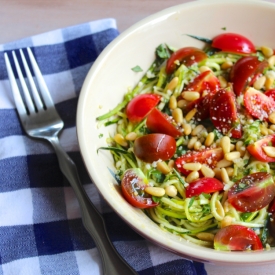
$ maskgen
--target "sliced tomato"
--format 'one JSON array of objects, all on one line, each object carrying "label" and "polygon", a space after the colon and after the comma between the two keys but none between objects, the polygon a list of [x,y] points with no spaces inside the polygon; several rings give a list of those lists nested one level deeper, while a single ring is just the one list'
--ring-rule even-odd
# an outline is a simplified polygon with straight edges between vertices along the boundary
[{"label": "sliced tomato", "polygon": [[148,185],[148,181],[145,176],[139,168],[132,168],[125,171],[122,178],[121,187],[122,193],[125,199],[132,205],[138,208],[149,208],[157,206],[159,204],[152,200],[152,196],[148,194],[144,191],[145,189]]},{"label": "sliced tomato", "polygon": [[186,197],[189,198],[195,196],[197,196],[203,193],[212,193],[214,192],[223,190],[223,183],[218,180],[214,178],[213,178],[203,177],[205,178],[200,178],[190,183],[186,189]]},{"label": "sliced tomato", "polygon": [[263,208],[269,204],[273,199],[275,195],[275,186],[274,181],[272,175],[266,172],[258,172],[246,176],[242,178],[242,179],[238,181],[229,189],[228,194],[228,202],[235,207],[235,209],[241,212],[254,212],[259,210]]},{"label": "sliced tomato", "polygon": [[275,110],[275,101],[271,98],[267,96],[262,92],[250,87],[251,88],[248,88],[244,94],[244,105],[247,111],[254,117],[259,119],[263,121],[268,119],[269,115]]},{"label": "sliced tomato", "polygon": [[268,90],[264,93],[267,97],[272,98],[275,102],[275,89],[271,89],[269,90]]},{"label": "sliced tomato", "polygon": [[151,163],[158,160],[167,160],[169,159],[175,154],[176,150],[176,143],[175,139],[171,136],[163,134],[149,134],[140,137],[135,140],[133,150],[134,148],[134,154],[141,160],[148,163]]},{"label": "sliced tomato", "polygon": [[224,158],[223,151],[221,148],[215,148],[213,149],[207,149],[200,151],[196,152],[194,151],[186,153],[186,154],[179,157],[175,160],[175,165],[179,172],[180,172],[185,175],[189,175],[190,171],[183,168],[184,163],[197,163],[206,164],[210,167],[213,168],[216,166],[217,162]]},{"label": "sliced tomato", "polygon": [[241,125],[238,116],[236,102],[235,94],[230,90],[224,89],[220,89],[212,98],[210,106],[210,118],[214,126],[221,132],[225,135],[230,133],[232,138],[241,138],[242,134]]},{"label": "sliced tomato", "polygon": [[149,114],[146,120],[146,125],[149,130],[153,133],[161,133],[169,135],[175,138],[176,138],[182,135],[182,133],[179,128],[173,120],[172,118],[167,115],[168,114],[163,113],[156,108],[154,108]]},{"label": "sliced tomato", "polygon": [[233,89],[236,95],[238,96],[243,93],[246,88],[250,85],[252,85],[256,75],[258,75],[263,72],[264,69],[268,66],[268,62],[264,60],[265,61],[261,61],[255,56],[246,56],[241,58],[233,65],[233,66],[230,73],[230,80],[233,84]]},{"label": "sliced tomato", "polygon": [[126,114],[128,118],[131,122],[139,122],[144,119],[149,112],[158,104],[161,98],[161,96],[154,94],[140,94],[133,98],[128,104],[126,108]]},{"label": "sliced tomato", "polygon": [[244,54],[248,54],[256,52],[254,44],[247,38],[239,34],[233,33],[224,33],[215,37],[212,41],[212,47],[215,48],[219,49],[226,52],[237,53]]},{"label": "sliced tomato", "polygon": [[192,64],[201,62],[202,61],[207,58],[207,56],[205,52],[200,49],[193,47],[185,47],[180,49],[173,53],[167,61],[166,68],[166,74],[170,74],[174,72],[178,66],[178,64],[183,64],[187,66],[191,66]]},{"label": "sliced tomato", "polygon": [[275,134],[264,137],[254,143],[247,146],[247,149],[250,154],[256,159],[263,162],[275,162],[275,158],[273,157],[269,157],[265,152],[263,149],[264,146],[275,146]]},{"label": "sliced tomato", "polygon": [[214,238],[214,247],[216,250],[231,251],[235,251],[256,250],[263,250],[263,246],[261,241],[258,235],[251,229],[247,227],[240,225],[230,225],[228,226],[223,228],[218,231]]},{"label": "sliced tomato", "polygon": [[275,213],[275,198],[273,198],[273,199],[269,206],[268,211],[268,212],[273,213]]}]

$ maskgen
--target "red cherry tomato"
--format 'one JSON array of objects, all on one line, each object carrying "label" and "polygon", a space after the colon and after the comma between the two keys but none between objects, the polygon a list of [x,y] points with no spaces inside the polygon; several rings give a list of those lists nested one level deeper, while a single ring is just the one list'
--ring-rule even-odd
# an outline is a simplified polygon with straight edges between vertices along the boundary
[{"label": "red cherry tomato", "polygon": [[244,96],[244,105],[246,109],[252,116],[261,120],[268,120],[269,115],[275,110],[275,102],[272,98],[265,95],[264,93],[257,90],[253,88],[248,88],[245,93]]},{"label": "red cherry tomato", "polygon": [[203,193],[212,193],[214,192],[223,190],[223,184],[218,180],[214,178],[213,178],[203,177],[205,178],[200,178],[190,183],[186,189],[186,197],[189,198],[195,196],[197,196]]},{"label": "red cherry tomato", "polygon": [[166,69],[166,73],[169,74],[173,73],[176,69],[178,67],[177,63],[183,64],[187,66],[190,66],[195,63],[198,63],[207,58],[207,56],[205,52],[200,49],[193,47],[186,47],[180,49],[173,53],[167,61]]},{"label": "red cherry tomato", "polygon": [[216,163],[222,159],[223,159],[223,152],[221,148],[217,148],[213,149],[208,149],[201,151],[188,153],[182,156],[178,157],[175,161],[175,165],[180,172],[185,175],[188,175],[191,171],[184,169],[183,166],[186,163],[198,163],[205,164],[212,168],[216,167]]},{"label": "red cherry tomato", "polygon": [[264,146],[275,146],[275,134],[264,137],[254,143],[247,146],[247,149],[250,154],[255,158],[260,161],[265,162],[275,162],[275,158],[273,157],[269,157],[265,152],[263,149]]},{"label": "red cherry tomato", "polygon": [[228,226],[223,228],[218,231],[214,238],[214,247],[216,250],[231,251],[235,251],[256,250],[262,250],[263,246],[260,239],[256,233],[251,229],[241,225],[230,225]]},{"label": "red cherry tomato", "polygon": [[272,175],[266,172],[258,172],[246,176],[242,178],[242,179],[238,181],[229,189],[228,194],[228,202],[235,207],[237,211],[244,212],[254,212],[259,210],[265,207],[271,202],[274,197],[275,193],[275,186],[274,181]]},{"label": "red cherry tomato", "polygon": [[133,98],[128,104],[126,108],[126,114],[128,118],[131,122],[139,122],[144,119],[149,112],[158,104],[161,98],[161,96],[154,94],[140,94]]},{"label": "red cherry tomato", "polygon": [[241,126],[239,120],[237,112],[236,102],[235,95],[231,90],[220,89],[212,98],[210,106],[210,118],[215,127],[225,135],[230,133],[232,138],[241,138],[242,134]]},{"label": "red cherry tomato", "polygon": [[235,53],[246,54],[254,53],[256,51],[255,47],[251,41],[247,38],[241,35],[233,33],[224,33],[215,37],[212,41],[212,47],[222,50],[222,51]]},{"label": "red cherry tomato", "polygon": [[133,150],[134,148],[134,154],[141,160],[148,163],[151,163],[158,160],[167,160],[171,158],[175,153],[176,149],[176,142],[174,138],[168,135],[162,134],[147,134],[149,135],[142,136],[138,138],[135,140]]},{"label": "red cherry tomato", "polygon": [[233,89],[236,95],[238,96],[245,90],[247,86],[251,85],[255,79],[255,76],[263,72],[264,69],[268,66],[268,62],[266,61],[259,61],[257,57],[255,56],[247,56],[240,58],[233,66],[230,73],[230,80],[233,84]]},{"label": "red cherry tomato", "polygon": [[152,197],[144,191],[148,184],[144,175],[140,169],[138,168],[133,168],[125,171],[121,183],[122,193],[125,199],[132,205],[138,208],[149,208],[157,206],[159,204],[152,200]]},{"label": "red cherry tomato", "polygon": [[270,89],[272,90],[267,90],[264,94],[268,97],[273,99],[275,102],[275,89]]},{"label": "red cherry tomato", "polygon": [[146,125],[149,130],[153,133],[161,133],[169,135],[175,138],[176,138],[182,135],[182,133],[179,129],[178,127],[169,116],[164,113],[163,113],[156,108],[154,108],[149,114],[146,121]]}]

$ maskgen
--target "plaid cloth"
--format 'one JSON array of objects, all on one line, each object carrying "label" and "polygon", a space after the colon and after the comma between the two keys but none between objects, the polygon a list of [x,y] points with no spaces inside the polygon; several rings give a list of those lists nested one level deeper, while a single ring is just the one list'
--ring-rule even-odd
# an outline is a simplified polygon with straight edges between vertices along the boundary
[{"label": "plaid cloth", "polygon": [[104,19],[80,25],[57,30],[0,46],[0,228],[0,275],[30,275],[49,274],[56,275],[88,274],[97,275],[102,274],[101,261],[95,244],[83,227],[79,207],[73,192],[66,179],[59,169],[57,158],[50,144],[43,141],[33,140],[26,136],[19,122],[15,108],[5,66],[3,53],[10,50],[28,46],[32,48],[57,108],[58,112],[65,123],[65,127],[60,136],[61,144],[77,165],[81,180],[90,198],[103,215],[112,241],[119,252],[140,275],[206,275],[204,265],[200,263],[194,263],[173,254],[145,240],[128,227],[110,208],[97,192],[86,171],[80,155],[76,135],[75,121],[78,97],[82,84],[87,73],[94,61],[107,44],[118,35],[115,19]]}]

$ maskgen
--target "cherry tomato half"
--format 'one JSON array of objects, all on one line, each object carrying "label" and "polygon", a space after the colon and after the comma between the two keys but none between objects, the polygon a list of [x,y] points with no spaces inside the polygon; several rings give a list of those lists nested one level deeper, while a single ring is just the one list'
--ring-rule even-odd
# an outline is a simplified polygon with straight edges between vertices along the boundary
[{"label": "cherry tomato half", "polygon": [[235,207],[238,211],[243,212],[254,212],[259,210],[263,208],[269,204],[273,200],[275,193],[275,186],[274,181],[272,175],[266,172],[258,172],[246,176],[242,178],[242,179],[238,181],[229,189],[228,194],[228,202]]},{"label": "cherry tomato half", "polygon": [[144,190],[148,185],[148,183],[144,175],[140,169],[138,168],[132,168],[125,171],[122,178],[121,187],[122,193],[124,197],[129,203],[135,207],[140,208],[149,208],[154,207],[158,205],[158,203],[154,202],[152,199],[151,195],[147,194]]},{"label": "cherry tomato half", "polygon": [[167,61],[166,68],[166,73],[169,74],[173,73],[176,69],[178,67],[177,63],[187,65],[185,66],[190,66],[195,63],[198,63],[207,58],[207,56],[205,52],[200,49],[193,47],[186,47],[180,49],[173,53]]},{"label": "cherry tomato half", "polygon": [[214,178],[213,178],[203,177],[205,178],[200,178],[190,183],[186,189],[186,197],[189,198],[195,196],[197,196],[203,193],[212,193],[214,192],[223,190],[224,185],[218,180]]},{"label": "cherry tomato half", "polygon": [[158,104],[161,98],[161,96],[154,94],[140,94],[133,98],[128,104],[126,108],[126,114],[128,118],[131,122],[139,122],[144,119],[149,112]]},{"label": "cherry tomato half", "polygon": [[222,51],[234,53],[247,54],[248,54],[256,52],[255,47],[251,41],[247,38],[241,35],[234,33],[224,33],[215,37],[212,41],[212,47],[222,50]]},{"label": "cherry tomato half", "polygon": [[218,231],[214,238],[214,247],[216,250],[231,251],[235,251],[256,250],[262,250],[263,246],[260,239],[256,233],[251,229],[247,227],[240,225],[230,225],[228,226],[223,228]]},{"label": "cherry tomato half", "polygon": [[175,154],[176,150],[176,142],[174,138],[168,135],[162,134],[150,134],[139,137],[135,140],[133,149],[136,156],[141,160],[148,163],[151,163],[158,160],[167,160],[169,159]]},{"label": "cherry tomato half", "polygon": [[271,98],[267,96],[262,92],[250,87],[251,88],[248,88],[244,94],[244,105],[247,111],[254,117],[259,119],[263,121],[268,119],[269,115],[275,110],[275,101]]},{"label": "cherry tomato half", "polygon": [[196,152],[195,151],[191,152],[179,157],[175,160],[175,166],[177,167],[178,171],[185,175],[188,175],[191,171],[184,169],[183,166],[186,163],[199,163],[208,165],[211,169],[215,167],[217,162],[223,159],[223,150],[220,148],[216,148],[214,149],[208,149]]},{"label": "cherry tomato half", "polygon": [[275,89],[270,89],[272,90],[267,90],[264,94],[268,97],[273,99],[275,102]]},{"label": "cherry tomato half", "polygon": [[146,125],[149,130],[154,133],[161,133],[169,135],[175,138],[176,138],[182,135],[182,133],[179,129],[178,127],[173,121],[167,114],[163,113],[156,108],[154,108],[149,114],[146,121]]},{"label": "cherry tomato half", "polygon": [[275,134],[264,137],[254,143],[247,146],[247,149],[250,154],[255,158],[260,161],[265,162],[275,162],[275,158],[273,157],[269,157],[265,152],[263,149],[264,146],[275,146]]},{"label": "cherry tomato half", "polygon": [[230,73],[230,80],[233,84],[233,89],[236,95],[239,96],[249,85],[253,84],[253,80],[255,79],[255,76],[263,72],[264,69],[268,66],[268,62],[266,61],[259,61],[257,57],[255,56],[247,56],[240,58],[233,66]]},{"label": "cherry tomato half", "polygon": [[232,138],[241,138],[242,134],[241,125],[239,121],[236,104],[235,94],[232,91],[224,89],[220,89],[212,98],[210,106],[210,118],[214,126],[221,132],[225,135],[230,133]]}]

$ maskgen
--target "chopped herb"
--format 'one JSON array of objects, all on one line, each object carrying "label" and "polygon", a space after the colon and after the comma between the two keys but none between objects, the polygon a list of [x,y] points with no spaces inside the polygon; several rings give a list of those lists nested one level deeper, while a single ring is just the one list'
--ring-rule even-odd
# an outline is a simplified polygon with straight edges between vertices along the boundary
[{"label": "chopped herb", "polygon": [[156,54],[158,58],[163,59],[167,59],[171,56],[170,55],[169,51],[166,45],[164,44],[160,44],[156,49]]},{"label": "chopped herb", "polygon": [[152,196],[152,200],[156,203],[159,203],[160,202],[160,198],[155,196]]},{"label": "chopped herb", "polygon": [[101,132],[99,135],[99,138],[102,138],[103,136],[103,134]]},{"label": "chopped herb", "polygon": [[198,40],[204,42],[208,44],[212,44],[212,40],[210,39],[198,36],[197,36],[186,34],[188,36]]},{"label": "chopped herb", "polygon": [[98,148],[98,150],[96,151],[103,150],[108,150],[124,154],[129,154],[131,153],[123,149],[115,147],[111,147],[111,146],[109,147],[102,147]]},{"label": "chopped herb", "polygon": [[107,167],[109,171],[114,178],[117,182],[117,183],[121,184],[121,181],[119,175],[115,173],[108,167]]},{"label": "chopped herb", "polygon": [[226,30],[226,27],[223,27],[220,29],[225,30]]},{"label": "chopped herb", "polygon": [[138,66],[136,66],[130,69],[133,70],[135,72],[142,72],[143,71],[141,67],[137,65]]}]

